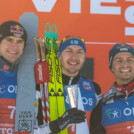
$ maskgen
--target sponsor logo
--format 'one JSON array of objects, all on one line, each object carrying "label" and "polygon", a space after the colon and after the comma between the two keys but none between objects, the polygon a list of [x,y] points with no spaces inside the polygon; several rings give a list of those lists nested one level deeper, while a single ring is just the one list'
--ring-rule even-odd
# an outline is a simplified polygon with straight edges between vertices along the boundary
[{"label": "sponsor logo", "polygon": [[122,116],[122,115],[126,117],[128,117],[132,115],[134,115],[134,108],[125,108],[121,110],[122,109],[112,108],[114,109],[110,109],[106,110],[106,114],[109,119],[115,119],[123,117]]},{"label": "sponsor logo", "polygon": [[5,93],[5,87],[6,86],[2,85],[0,87],[0,93]]},{"label": "sponsor logo", "polygon": [[9,85],[6,89],[6,86],[5,85],[1,85],[0,88],[0,92],[1,94],[6,92],[7,91],[10,93],[16,93],[17,91],[17,86],[11,85]]},{"label": "sponsor logo", "polygon": [[71,39],[70,44],[78,45],[79,44],[78,40],[72,40]]},{"label": "sponsor logo", "polygon": [[18,37],[22,37],[24,34],[23,28],[18,25],[11,25],[10,30],[10,32],[14,34],[14,36]]},{"label": "sponsor logo", "polygon": [[32,129],[32,116],[33,118],[32,113],[31,111],[21,111],[19,115],[19,120],[20,118],[19,123],[19,128],[18,126],[19,131],[30,131],[31,133]]},{"label": "sponsor logo", "polygon": [[11,93],[16,93],[17,91],[17,86],[11,85],[9,85],[8,88],[8,92]]},{"label": "sponsor logo", "polygon": [[3,70],[8,70],[9,68],[9,66],[5,65],[3,66]]},{"label": "sponsor logo", "polygon": [[32,120],[19,120],[19,131],[30,131],[31,133],[32,129]]},{"label": "sponsor logo", "polygon": [[[87,105],[92,106],[93,104],[93,99],[91,98],[82,97],[82,101],[84,105]],[[69,100],[67,95],[66,98],[66,103],[69,104]]]},{"label": "sponsor logo", "polygon": [[121,118],[121,111],[118,109],[109,109],[106,111],[106,115],[107,115],[109,119]]},{"label": "sponsor logo", "polygon": [[37,69],[39,72],[39,80],[43,81],[42,69],[42,65],[38,64],[38,69]]},{"label": "sponsor logo", "polygon": [[89,82],[85,82],[84,80],[83,85],[84,89],[86,89],[91,90],[91,86]]}]

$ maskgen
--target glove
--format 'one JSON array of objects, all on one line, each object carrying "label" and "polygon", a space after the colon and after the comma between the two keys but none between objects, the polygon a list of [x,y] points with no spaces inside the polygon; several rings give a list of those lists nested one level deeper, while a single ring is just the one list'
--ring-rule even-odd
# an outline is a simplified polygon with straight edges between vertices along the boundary
[{"label": "glove", "polygon": [[34,134],[50,134],[51,132],[51,131],[48,124],[44,125],[42,125],[35,128],[34,129]]},{"label": "glove", "polygon": [[66,111],[63,115],[64,116],[59,117],[57,120],[50,122],[49,126],[51,131],[53,131],[51,132],[55,134],[57,133],[61,130],[65,129],[66,128],[72,124],[75,123],[79,123],[84,122],[86,117],[86,113],[83,111],[79,110],[76,108],[72,108],[67,110]]}]

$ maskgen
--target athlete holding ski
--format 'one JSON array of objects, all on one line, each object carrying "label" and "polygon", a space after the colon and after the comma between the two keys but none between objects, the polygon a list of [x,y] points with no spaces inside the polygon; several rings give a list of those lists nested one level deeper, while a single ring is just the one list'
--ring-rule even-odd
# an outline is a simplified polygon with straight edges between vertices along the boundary
[{"label": "athlete holding ski", "polygon": [[[58,56],[61,63],[62,76],[63,82],[64,87],[72,85],[78,85],[79,87],[75,89],[76,98],[76,102],[77,108],[81,110],[86,112],[86,121],[83,123],[75,125],[76,126],[73,125],[68,128],[68,133],[71,134],[89,134],[89,124],[90,116],[91,112],[98,102],[102,97],[100,86],[97,83],[90,80],[80,74],[80,70],[82,67],[85,61],[86,57],[86,51],[85,42],[83,38],[75,36],[65,36],[67,37],[63,38],[60,44]],[[66,98],[65,102],[66,106],[66,110],[70,108],[70,106],[68,102]],[[65,88],[64,91],[64,97],[67,98],[67,93]]]},{"label": "athlete holding ski", "polygon": [[[68,134],[89,134],[89,124],[90,116],[91,112],[98,102],[102,97],[101,90],[98,84],[94,82],[93,82],[80,74],[80,70],[82,67],[85,61],[86,57],[86,51],[84,39],[76,36],[67,36],[61,41],[58,54],[59,59],[61,63],[62,76],[64,89],[64,94],[66,111],[63,116],[54,121],[50,122],[49,132],[51,133],[51,132],[55,134],[68,127]],[[76,98],[76,102],[77,108],[71,108],[69,103],[67,94],[66,89],[67,86],[74,86],[77,85],[79,86],[75,89]],[[47,129],[47,127],[41,127],[43,128],[38,128],[37,131],[38,133],[40,130],[40,134],[45,134],[45,129]],[[86,111],[86,121],[83,117],[84,120],[81,119]],[[74,124],[71,127],[70,124]]]},{"label": "athlete holding ski", "polygon": [[7,21],[0,25],[0,133],[3,134],[13,134],[14,129],[15,113],[16,100],[17,84],[17,68],[19,59],[23,52],[24,48],[25,47],[27,38],[27,34],[25,30],[22,25],[15,21]]},{"label": "athlete holding ski", "polygon": [[[0,133],[3,134],[12,134],[14,133],[15,113],[16,102],[17,84],[17,67],[19,62],[19,58],[20,58],[26,45],[27,35],[26,31],[21,24],[15,21],[9,21],[2,23],[0,26]],[[37,128],[35,125],[35,129],[34,133],[37,134],[42,134],[56,133],[65,128],[70,124],[73,123],[77,123],[85,121],[85,112],[75,109],[70,109],[65,112],[63,116],[52,122],[51,122],[45,126],[41,127],[41,126]],[[18,134],[18,133],[22,134],[31,133],[29,132],[15,132]],[[38,93],[37,91],[36,98],[39,97]]]}]

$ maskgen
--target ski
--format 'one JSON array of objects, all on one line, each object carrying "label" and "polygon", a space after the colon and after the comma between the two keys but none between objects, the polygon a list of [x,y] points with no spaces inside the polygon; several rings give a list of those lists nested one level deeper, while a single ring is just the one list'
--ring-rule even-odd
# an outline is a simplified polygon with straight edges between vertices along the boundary
[{"label": "ski", "polygon": [[[62,76],[60,62],[57,55],[58,55],[59,46],[58,45],[58,37],[57,28],[56,24],[53,24],[52,27],[52,31],[51,29],[52,33],[52,36],[51,34],[52,38],[53,52],[54,57],[54,61],[55,65],[54,63],[55,71],[55,76],[56,90],[57,96],[58,112],[58,116],[60,117],[64,114],[65,110],[65,106],[64,91],[63,87]],[[61,134],[66,134],[68,133],[67,129],[64,129],[64,130],[59,133]]]},{"label": "ski", "polygon": [[[38,38],[34,38],[34,40],[36,48],[37,62],[35,65],[35,69],[36,83],[40,85],[41,100],[42,106],[43,120],[44,124],[49,123],[47,122],[55,120],[57,119],[63,115],[65,111],[64,88],[63,90],[62,76],[60,62],[57,56],[59,48],[58,45],[58,40],[57,27],[54,23],[52,26],[52,28],[48,22],[45,26],[45,42],[43,42],[43,40]],[[68,134],[68,133],[67,129],[64,130],[59,132],[59,134]],[[47,53],[45,53],[45,49],[47,49]],[[49,78],[46,77],[48,77],[49,74]]]},{"label": "ski", "polygon": [[48,52],[47,51],[46,58],[47,63],[48,61],[49,66],[50,80],[48,84],[49,99],[50,115],[50,120],[52,121],[58,119],[58,113],[57,104],[57,100],[56,95],[57,97],[56,91],[55,80],[54,76],[55,77],[54,73],[55,73],[54,61],[53,52],[51,37],[51,27],[49,23],[48,22],[45,26],[45,46]]},{"label": "ski", "polygon": [[33,37],[37,37],[38,35],[38,16],[32,12],[26,12],[19,18],[19,22],[23,25],[27,32],[27,44],[21,57],[18,69],[17,78],[18,87],[17,92],[16,105],[15,124],[14,134],[16,132],[23,132],[33,134],[34,132],[34,117],[35,101],[36,89],[34,68],[35,62],[36,64],[35,48],[33,44],[34,44]]},{"label": "ski", "polygon": [[43,40],[40,38],[36,39],[38,38],[34,38],[35,45],[36,49],[37,63],[35,65],[35,72],[36,84],[39,84],[40,86],[41,102],[42,106],[43,120],[44,126],[45,124],[50,122],[49,107],[48,91],[48,86],[47,86],[50,79],[49,76],[49,66],[47,62],[46,63],[45,54],[45,48]]},{"label": "ski", "polygon": [[[65,111],[65,107],[64,92],[62,80],[62,76],[60,64],[57,54],[58,54],[59,47],[58,46],[58,38],[57,27],[55,23],[54,25],[53,23],[52,28],[48,22],[45,27],[45,43],[46,47],[48,50],[48,55],[46,57],[47,61],[48,60],[50,72],[51,85],[48,85],[49,91],[49,100],[51,100],[50,103],[50,119],[53,120],[57,119],[57,118],[62,116],[63,115]],[[60,134],[68,134],[67,129],[66,129],[62,131],[61,130]],[[47,25],[49,28],[49,32],[47,32]],[[51,86],[52,84],[52,88]]]}]

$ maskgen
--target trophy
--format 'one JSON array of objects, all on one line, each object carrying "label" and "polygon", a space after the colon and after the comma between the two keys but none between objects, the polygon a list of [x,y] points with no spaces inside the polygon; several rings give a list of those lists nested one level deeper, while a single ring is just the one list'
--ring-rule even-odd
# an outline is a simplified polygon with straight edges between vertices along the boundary
[{"label": "trophy", "polygon": [[69,98],[69,103],[71,108],[76,108],[77,107],[76,102],[75,89],[79,86],[77,85],[71,85],[64,88],[67,90],[68,100]]}]

